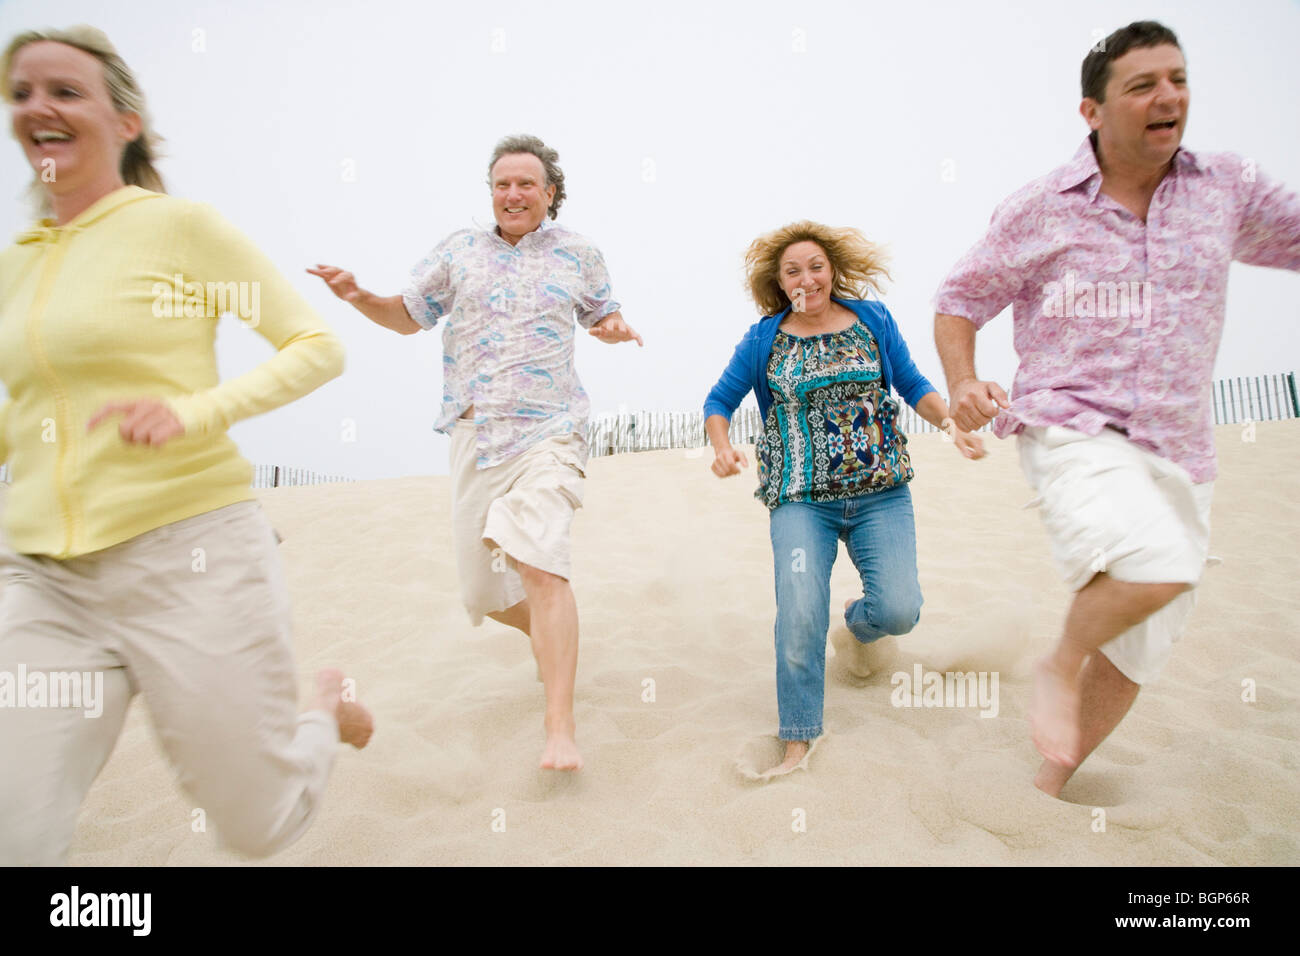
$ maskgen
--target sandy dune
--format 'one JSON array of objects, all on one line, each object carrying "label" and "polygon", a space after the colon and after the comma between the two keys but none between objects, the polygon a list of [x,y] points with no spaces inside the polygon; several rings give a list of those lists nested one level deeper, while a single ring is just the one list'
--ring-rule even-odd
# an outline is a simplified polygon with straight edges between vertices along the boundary
[{"label": "sandy dune", "polygon": [[[762,751],[775,727],[772,567],[765,509],[752,498],[753,472],[722,482],[710,474],[708,452],[658,452],[592,460],[585,507],[575,524],[575,585],[582,621],[577,717],[587,769],[575,776],[539,773],[542,695],[524,637],[495,623],[472,630],[459,604],[448,535],[448,480],[438,477],[273,490],[261,497],[284,542],[304,695],[315,668],[340,662],[377,715],[378,733],[366,752],[341,747],[325,808],[305,839],[270,862],[286,864],[1300,864],[1300,825],[1297,821],[1300,588],[1296,582],[1300,425],[1284,422],[1257,424],[1254,442],[1242,441],[1242,426],[1221,426],[1212,551],[1224,563],[1207,571],[1189,633],[1162,679],[1143,692],[1129,717],[1055,802],[1029,785],[1037,761],[1025,725],[1029,664],[1056,636],[1067,603],[1011,442],[995,441],[985,462],[965,462],[936,434],[912,438],[921,578],[926,601],[918,629],[901,640],[895,666],[862,682],[828,662],[825,737],[804,770],[763,784],[744,780],[736,755]],[[176,786],[137,698],[116,751],[85,802],[70,861],[74,864],[230,864],[241,860],[191,828],[191,804]],[[985,719],[977,708],[895,707],[889,674],[926,670],[999,672],[998,715]],[[842,548],[832,584],[836,605],[853,593],[855,574]],[[1243,702],[1243,681],[1254,681],[1256,701]]]}]

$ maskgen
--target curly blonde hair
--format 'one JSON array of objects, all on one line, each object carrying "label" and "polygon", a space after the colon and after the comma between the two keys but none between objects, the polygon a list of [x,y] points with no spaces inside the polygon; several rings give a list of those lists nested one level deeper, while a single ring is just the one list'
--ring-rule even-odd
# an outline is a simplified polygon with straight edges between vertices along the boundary
[{"label": "curly blonde hair", "polygon": [[746,281],[751,295],[763,315],[775,315],[792,304],[778,281],[780,261],[787,248],[799,242],[812,241],[824,251],[834,273],[832,295],[839,298],[862,299],[871,291],[881,293],[883,280],[889,279],[884,248],[868,241],[861,231],[850,227],[832,227],[806,220],[781,227],[754,240],[746,252]]}]

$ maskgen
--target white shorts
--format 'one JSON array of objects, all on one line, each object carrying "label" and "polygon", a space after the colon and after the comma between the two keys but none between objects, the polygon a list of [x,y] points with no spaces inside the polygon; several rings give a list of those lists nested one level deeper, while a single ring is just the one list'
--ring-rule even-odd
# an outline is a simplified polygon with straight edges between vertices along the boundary
[{"label": "white shorts", "polygon": [[1132,443],[1121,433],[1108,427],[1095,437],[1061,426],[1025,427],[1017,437],[1022,469],[1039,497],[1036,501],[1057,563],[1069,588],[1076,592],[1102,571],[1121,581],[1139,583],[1187,583],[1194,586],[1136,626],[1101,647],[1101,651],[1128,679],[1140,684],[1151,682],[1165,668],[1174,643],[1180,639],[1195,601],[1195,592],[1208,556],[1213,482],[1193,484],[1186,469]]},{"label": "white shorts", "polygon": [[577,434],[547,438],[506,462],[482,470],[476,468],[475,428],[471,420],[457,420],[451,440],[452,517],[462,600],[474,626],[480,625],[485,615],[512,607],[526,598],[516,564],[520,562],[567,579],[571,577],[570,532],[573,516],[582,503],[584,481],[582,440]]}]

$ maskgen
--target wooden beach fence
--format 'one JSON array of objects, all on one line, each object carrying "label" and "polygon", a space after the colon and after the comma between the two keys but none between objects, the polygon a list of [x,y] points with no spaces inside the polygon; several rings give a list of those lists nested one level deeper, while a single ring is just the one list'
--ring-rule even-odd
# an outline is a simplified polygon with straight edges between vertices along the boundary
[{"label": "wooden beach fence", "polygon": [[[640,451],[703,447],[708,444],[701,411],[685,412],[622,411],[593,418],[587,428],[591,456]],[[1213,416],[1215,425],[1296,419],[1300,417],[1300,401],[1295,372],[1259,376],[1224,378],[1212,382]],[[268,488],[346,482],[352,479],[280,465],[254,465],[254,488]],[[752,444],[763,431],[757,407],[743,406],[732,418],[729,434],[733,444]],[[906,435],[938,431],[899,399],[901,426]],[[12,482],[12,472],[9,465],[0,465],[0,481]]]}]

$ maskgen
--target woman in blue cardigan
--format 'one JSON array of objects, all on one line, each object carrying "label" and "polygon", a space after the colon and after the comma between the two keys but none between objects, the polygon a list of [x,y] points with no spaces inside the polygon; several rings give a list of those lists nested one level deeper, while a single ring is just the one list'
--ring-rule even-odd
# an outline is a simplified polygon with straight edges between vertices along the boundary
[{"label": "woman in blue cardigan", "polygon": [[822,731],[826,639],[829,621],[829,578],[841,538],[862,579],[863,595],[845,604],[845,621],[854,638],[852,669],[862,669],[864,647],[888,635],[906,634],[917,624],[922,600],[917,576],[914,520],[908,482],[914,477],[890,386],[927,421],[949,432],[960,452],[973,459],[984,455],[982,440],[954,428],[945,402],[915,366],[892,317],[881,303],[863,299],[887,276],[880,251],[857,230],[801,221],[759,238],[749,248],[746,259],[749,289],[764,318],[749,329],[704,405],[705,426],[715,452],[713,473],[725,478],[749,463],[729,442],[729,418],[752,388],[766,429],[756,445],[759,485],[755,495],[768,506],[775,567],[777,616],[775,627],[779,737],[787,743],[780,773],[797,767]]}]

